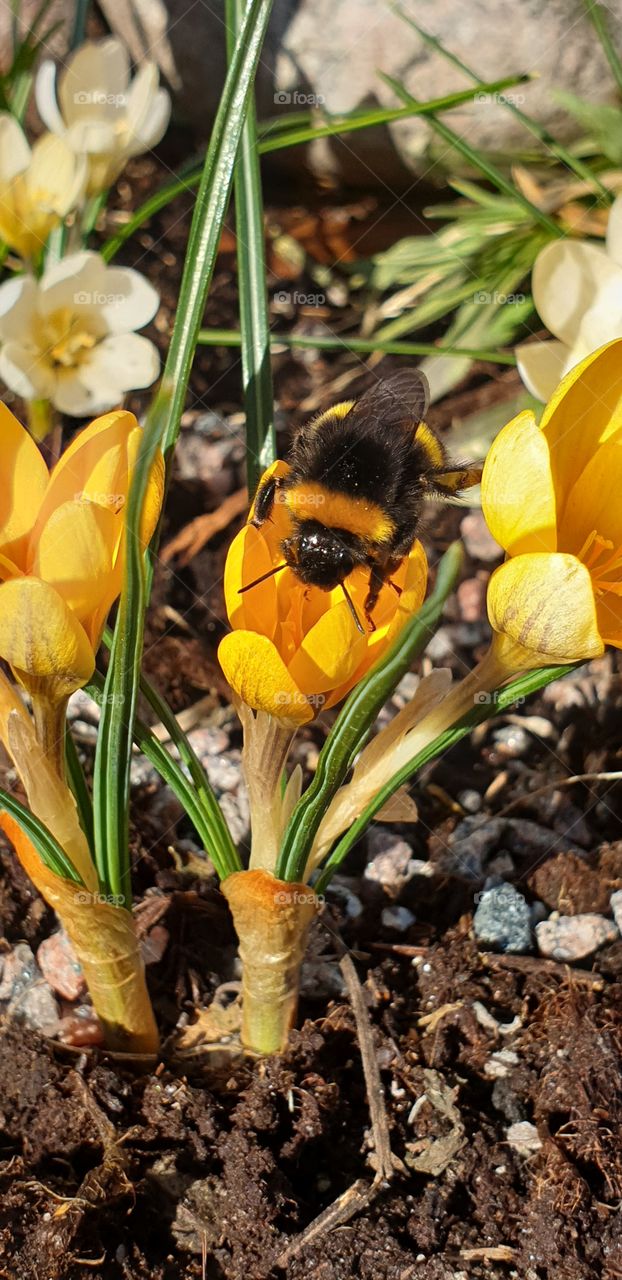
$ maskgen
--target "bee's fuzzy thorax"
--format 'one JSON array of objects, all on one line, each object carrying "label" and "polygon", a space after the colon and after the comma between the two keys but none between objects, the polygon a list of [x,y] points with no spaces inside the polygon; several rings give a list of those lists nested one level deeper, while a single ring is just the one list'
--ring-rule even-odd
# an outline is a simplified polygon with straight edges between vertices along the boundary
[{"label": "bee's fuzzy thorax", "polygon": [[318,481],[296,483],[286,489],[284,497],[286,507],[297,521],[314,520],[327,527],[347,529],[353,534],[370,541],[383,543],[389,542],[395,530],[395,522],[382,507],[365,497],[357,497],[341,492],[333,491]]}]

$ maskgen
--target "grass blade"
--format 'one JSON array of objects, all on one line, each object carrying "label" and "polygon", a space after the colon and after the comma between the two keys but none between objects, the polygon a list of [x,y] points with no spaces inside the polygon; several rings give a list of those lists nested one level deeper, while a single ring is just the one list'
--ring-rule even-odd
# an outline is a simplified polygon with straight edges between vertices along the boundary
[{"label": "grass blade", "polygon": [[[483,360],[503,365],[514,366],[516,361],[512,353],[495,350],[453,347],[433,344],[392,341],[379,338],[363,339],[330,335],[270,334],[270,341],[272,346],[317,350],[346,350],[361,354],[383,353],[407,356],[419,356],[445,354],[466,356],[474,360]],[[241,335],[238,331],[225,329],[200,330],[199,343],[205,345],[235,347],[241,345]]]},{"label": "grass blade", "polygon": [[150,410],[141,442],[126,506],[125,535],[125,572],[102,703],[102,711],[94,765],[93,787],[95,860],[101,882],[107,893],[121,897],[127,909],[131,904],[130,864],[128,850],[130,774],[133,725],[138,695],[146,604],[145,557],[139,535],[142,512],[152,464],[169,420],[170,394],[161,390]]},{"label": "grass blade", "polygon": [[[328,859],[314,887],[316,893],[323,893],[332,876],[382,807],[398,789],[411,779],[425,764],[450,748],[480,723],[490,716],[490,701],[476,706],[455,725],[431,742],[381,789],[338,843]],[[526,697],[573,669],[567,666],[556,666],[528,673],[519,677],[493,695],[494,715],[509,707],[520,697]]]},{"label": "grass blade", "polygon": [[586,12],[598,36],[617,84],[618,90],[622,94],[622,62],[612,42],[604,12],[604,8],[594,0],[583,0]]},{"label": "grass blade", "polygon": [[[326,124],[282,129],[260,137],[258,143],[259,155],[311,142],[317,138],[346,134],[378,125],[383,125],[440,110],[447,110],[473,100],[476,90],[469,89],[421,104],[415,102],[399,108],[381,108],[354,112],[342,117],[334,117]],[[188,169],[151,196],[137,209],[130,220],[101,246],[100,251],[106,261],[110,261],[127,239],[156,213],[178,195],[188,190],[193,190],[200,184],[203,166],[191,164]],[[491,94],[529,81],[529,75],[519,75],[482,85],[480,90]]]},{"label": "grass blade", "polygon": [[[276,457],[276,439],[274,427],[274,403],[270,351],[261,177],[257,147],[255,99],[250,95],[236,162],[234,184],[236,224],[236,252],[237,256],[243,385],[246,422],[246,460],[247,486],[250,494],[254,493],[261,475]],[[239,32],[243,15],[243,0],[226,0],[228,57],[233,55],[235,35]]]},{"label": "grass blade", "polygon": [[20,826],[35,848],[45,866],[56,875],[79,885],[83,885],[83,882],[68,856],[47,828],[23,805],[14,796],[0,788],[0,807],[10,814]]},{"label": "grass blade", "polygon": [[295,882],[302,879],[316,832],[330,801],[345,777],[353,757],[387,699],[428,642],[438,623],[447,597],[456,583],[463,561],[462,545],[456,542],[451,545],[440,562],[434,589],[417,614],[407,623],[387,654],[352,691],[333,726],[320,753],[314,779],[295,809],[285,834],[275,873],[276,877]]},{"label": "grass blade", "polygon": [[[562,236],[563,232],[556,222],[525,197],[483,153],[474,149],[460,136],[435,115],[429,117],[431,127],[450,145],[456,149],[469,163],[477,169],[503,193],[510,196],[527,210],[534,221],[538,222],[556,237]],[[418,102],[405,89],[401,84],[392,77],[380,73],[383,81],[393,88],[399,98],[405,102]]]},{"label": "grass blade", "polygon": [[216,259],[223,224],[232,186],[234,165],[255,73],[271,8],[271,0],[249,0],[223,90],[203,170],[190,231],[176,317],[165,370],[165,378],[173,388],[173,392],[166,431],[163,440],[163,449],[168,467],[177,438],[198,336]]},{"label": "grass blade", "polygon": [[94,848],[93,827],[93,808],[91,796],[87,785],[85,776],[71,732],[67,729],[65,736],[65,756],[68,780],[76,802],[81,826],[92,853]]}]

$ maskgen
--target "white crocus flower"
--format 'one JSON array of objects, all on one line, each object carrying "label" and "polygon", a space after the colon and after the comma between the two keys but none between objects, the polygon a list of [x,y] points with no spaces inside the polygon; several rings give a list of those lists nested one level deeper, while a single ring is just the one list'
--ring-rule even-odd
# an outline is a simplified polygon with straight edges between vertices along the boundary
[{"label": "white crocus flower", "polygon": [[0,112],[0,238],[25,259],[36,258],[44,248],[50,232],[83,200],[87,179],[87,165],[84,157],[76,155],[61,138],[48,134],[36,141],[32,150],[17,120],[10,113]]},{"label": "white crocus flower", "polygon": [[605,247],[575,239],[559,239],[546,246],[537,257],[532,274],[532,289],[535,306],[542,321],[555,336],[553,340],[530,342],[516,348],[517,363],[522,380],[530,393],[543,402],[550,399],[562,377],[588,355],[606,343],[622,335],[622,196],[618,196],[609,213]]},{"label": "white crocus flower", "polygon": [[149,282],[136,271],[122,267],[108,267],[99,254],[87,251],[70,255],[47,269],[39,280],[25,274],[0,284],[0,376],[11,390],[28,401],[49,400],[59,411],[75,416],[94,416],[120,404],[125,392],[150,386],[158,376],[161,361],[154,343],[133,332],[151,322],[158,308],[160,298]]},{"label": "white crocus flower", "polygon": [[42,63],[37,75],[35,91],[38,111],[49,130],[62,137],[75,152],[87,154],[89,170],[89,194],[96,194],[108,188],[124,168],[129,158],[146,152],[160,141],[168,125],[171,107],[170,97],[166,90],[159,88],[159,72],[154,62],[145,61],[131,81],[129,58],[125,47],[118,39],[108,38],[100,41],[86,42],[68,59],[59,78],[57,97],[55,64],[48,60]]}]

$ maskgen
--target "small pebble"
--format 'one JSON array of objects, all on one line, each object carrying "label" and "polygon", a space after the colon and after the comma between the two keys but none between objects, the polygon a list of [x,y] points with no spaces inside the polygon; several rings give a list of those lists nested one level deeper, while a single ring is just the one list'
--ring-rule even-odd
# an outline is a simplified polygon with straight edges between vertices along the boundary
[{"label": "small pebble", "polygon": [[611,908],[617,928],[622,935],[622,890],[614,892],[611,896],[610,901]]},{"label": "small pebble", "polygon": [[372,858],[365,867],[364,882],[381,886],[389,896],[396,898],[413,875],[410,867],[412,851],[409,845],[386,828],[377,826],[369,833],[368,842],[372,852]]},{"label": "small pebble", "polygon": [[506,1132],[506,1138],[509,1145],[520,1154],[527,1156],[535,1153],[541,1149],[542,1143],[535,1125],[527,1121],[519,1121],[509,1126]]},{"label": "small pebble", "polygon": [[505,759],[520,758],[528,753],[533,744],[529,736],[522,727],[509,725],[498,729],[492,734],[497,755]]},{"label": "small pebble", "polygon": [[484,616],[487,588],[487,575],[480,577],[469,578],[460,583],[457,589],[456,595],[461,618],[467,622],[474,622],[479,620]]},{"label": "small pebble", "polygon": [[530,952],[532,942],[530,909],[523,896],[511,884],[502,883],[484,891],[480,896],[473,923],[475,935],[478,941],[506,953],[515,954]]},{"label": "small pebble", "polygon": [[58,1037],[63,1043],[79,1047],[98,1046],[104,1043],[103,1028],[92,1007],[88,1005],[77,1006],[71,1013],[64,1015],[60,1020],[58,1031]]},{"label": "small pebble", "polygon": [[615,923],[595,913],[585,913],[572,916],[553,916],[537,925],[535,931],[539,951],[543,956],[550,957],[558,961],[577,961],[590,956],[603,946],[620,937]]},{"label": "small pebble", "polygon": [[86,993],[86,985],[81,967],[67,935],[63,930],[59,930],[43,941],[37,950],[37,960],[44,978],[54,992],[69,1001],[75,1001]]},{"label": "small pebble", "polygon": [[35,981],[42,977],[34,955],[29,945],[24,942],[16,944],[12,951],[5,955],[2,959],[2,979],[0,983],[0,1001],[10,1001],[21,994]]},{"label": "small pebble", "polygon": [[462,519],[460,529],[462,537],[469,555],[479,561],[490,562],[500,558],[503,553],[502,549],[490,533],[487,526],[482,512],[478,510],[470,513]]},{"label": "small pebble", "polygon": [[474,814],[480,810],[482,803],[482,798],[479,792],[473,789],[466,789],[459,792],[456,797],[459,804],[467,813]]},{"label": "small pebble", "polygon": [[492,1054],[484,1066],[484,1072],[486,1076],[495,1079],[505,1079],[510,1073],[511,1069],[519,1063],[518,1055],[512,1050],[508,1049],[502,1049]]},{"label": "small pebble", "polygon": [[381,922],[383,927],[397,932],[406,932],[415,922],[415,916],[408,908],[401,906],[392,906],[384,909],[381,914]]}]

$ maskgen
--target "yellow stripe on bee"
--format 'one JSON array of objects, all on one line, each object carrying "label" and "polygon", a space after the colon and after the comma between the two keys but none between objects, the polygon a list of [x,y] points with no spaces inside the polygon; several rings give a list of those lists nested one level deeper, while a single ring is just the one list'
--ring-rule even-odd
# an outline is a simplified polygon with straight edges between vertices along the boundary
[{"label": "yellow stripe on bee", "polygon": [[332,418],[339,420],[343,420],[354,406],[355,401],[351,401],[341,402],[320,414],[317,418],[313,419],[309,425],[313,430],[322,425]]},{"label": "yellow stripe on bee", "polygon": [[376,542],[387,542],[395,531],[395,524],[379,505],[369,499],[350,496],[341,492],[335,492],[318,482],[298,484],[285,490],[285,503],[292,515],[299,520],[315,520],[327,527],[346,529],[357,536]]},{"label": "yellow stripe on bee", "polygon": [[445,455],[443,447],[433,431],[425,422],[419,422],[415,435],[416,442],[422,445],[431,464],[435,467],[441,466],[445,460]]}]

